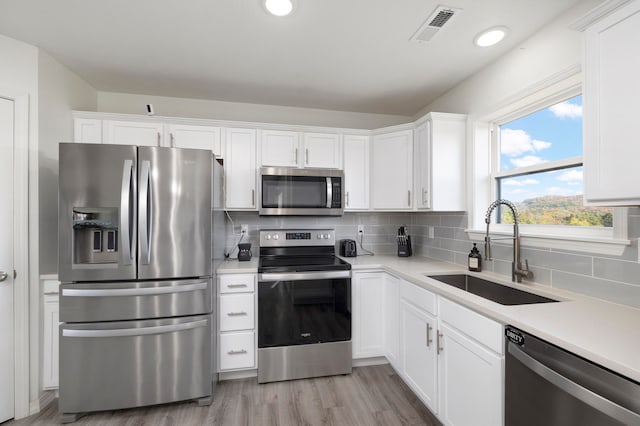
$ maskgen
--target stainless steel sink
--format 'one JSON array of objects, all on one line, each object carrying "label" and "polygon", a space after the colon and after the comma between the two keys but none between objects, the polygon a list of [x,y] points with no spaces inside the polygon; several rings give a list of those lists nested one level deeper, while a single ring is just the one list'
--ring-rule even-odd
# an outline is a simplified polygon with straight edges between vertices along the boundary
[{"label": "stainless steel sink", "polygon": [[546,297],[520,290],[487,280],[466,274],[434,275],[425,275],[425,276],[474,294],[503,305],[518,305],[542,303],[558,302],[558,300],[551,299]]}]

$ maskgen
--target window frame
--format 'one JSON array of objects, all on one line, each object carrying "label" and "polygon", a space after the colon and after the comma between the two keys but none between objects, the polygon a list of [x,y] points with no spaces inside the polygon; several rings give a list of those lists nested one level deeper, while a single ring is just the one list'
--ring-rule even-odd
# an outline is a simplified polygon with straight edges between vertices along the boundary
[{"label": "window frame", "polygon": [[[496,178],[514,175],[513,169],[499,172],[500,156],[498,142],[499,126],[583,93],[581,72],[575,72],[569,75],[558,75],[546,81],[528,88],[505,101],[502,105],[487,113],[470,117],[468,161],[473,171],[470,175],[468,185],[469,227],[466,231],[470,239],[483,242],[486,230],[484,219],[487,207],[498,197]],[[551,249],[558,249],[615,255],[621,255],[625,247],[631,244],[628,238],[627,224],[628,208],[613,207],[613,228],[548,225],[520,224],[519,229],[523,245]],[[582,156],[533,165],[525,168],[518,168],[518,175],[525,171],[540,171],[564,166],[582,164]],[[491,219],[491,234],[511,235],[513,231],[513,224],[496,224],[497,213],[495,211]]]}]

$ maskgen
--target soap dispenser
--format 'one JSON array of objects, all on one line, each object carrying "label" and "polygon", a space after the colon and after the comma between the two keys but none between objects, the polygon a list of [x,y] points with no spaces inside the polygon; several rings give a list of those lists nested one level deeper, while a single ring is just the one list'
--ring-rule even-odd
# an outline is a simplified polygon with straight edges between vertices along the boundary
[{"label": "soap dispenser", "polygon": [[481,267],[482,258],[480,253],[477,247],[476,248],[476,243],[473,243],[473,247],[471,251],[468,256],[468,267],[469,271],[481,272],[482,268]]}]

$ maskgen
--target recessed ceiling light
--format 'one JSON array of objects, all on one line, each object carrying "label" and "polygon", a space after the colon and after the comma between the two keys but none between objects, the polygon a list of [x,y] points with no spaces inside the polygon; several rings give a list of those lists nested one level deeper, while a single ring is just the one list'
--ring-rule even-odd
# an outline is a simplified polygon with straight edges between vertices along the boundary
[{"label": "recessed ceiling light", "polygon": [[494,45],[501,41],[505,36],[509,30],[505,26],[500,26],[487,29],[479,34],[474,38],[474,44],[480,47],[486,47]]},{"label": "recessed ceiling light", "polygon": [[285,16],[291,13],[293,9],[294,4],[293,3],[294,0],[264,0],[264,6],[268,12],[276,16]]}]

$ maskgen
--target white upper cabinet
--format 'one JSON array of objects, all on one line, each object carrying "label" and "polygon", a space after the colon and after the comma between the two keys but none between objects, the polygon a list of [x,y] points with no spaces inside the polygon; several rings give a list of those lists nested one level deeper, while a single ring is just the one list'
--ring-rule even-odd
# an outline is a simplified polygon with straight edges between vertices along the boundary
[{"label": "white upper cabinet", "polygon": [[298,167],[300,163],[300,142],[299,133],[294,131],[264,130],[260,130],[260,148],[261,156],[260,164],[264,166],[289,167]]},{"label": "white upper cabinet", "polygon": [[211,150],[216,158],[223,158],[223,148],[221,136],[221,127],[178,124],[167,124],[165,140],[167,146],[179,148],[204,149]]},{"label": "white upper cabinet", "polygon": [[253,210],[257,209],[256,174],[256,153],[257,137],[255,129],[232,128],[226,128],[225,133],[225,205],[227,209],[234,209]]},{"label": "white upper cabinet", "polygon": [[345,210],[367,210],[369,207],[369,150],[370,141],[368,136],[350,135],[344,135],[344,162],[345,184]]},{"label": "white upper cabinet", "polygon": [[303,133],[303,144],[304,152],[303,167],[327,168],[342,169],[342,143],[339,134],[315,133]]},{"label": "white upper cabinet", "polygon": [[103,120],[103,143],[108,144],[132,145],[147,146],[162,146],[163,123],[154,122],[119,121],[115,120]]},{"label": "white upper cabinet", "polygon": [[371,179],[372,208],[379,210],[411,210],[413,206],[412,184],[413,180],[413,130],[404,130],[385,134],[374,135],[372,144]]},{"label": "white upper cabinet", "polygon": [[430,113],[427,117],[426,121],[418,126],[415,131],[415,204],[418,209],[428,209],[436,211],[460,211],[465,210],[465,158],[466,116],[458,114]]},{"label": "white upper cabinet", "polygon": [[260,130],[260,166],[293,167],[338,168],[342,168],[342,146],[339,134],[312,133],[302,133],[294,131],[272,130]]},{"label": "white upper cabinet", "polygon": [[102,119],[82,118],[76,118],[74,121],[74,142],[83,143],[98,144],[102,143]]},{"label": "white upper cabinet", "polygon": [[640,86],[637,81],[640,74],[640,57],[637,53],[640,42],[640,1],[633,1],[585,29],[584,84],[584,114],[583,121],[584,135],[583,148],[585,205],[640,205],[640,169],[637,165],[640,154],[640,142],[637,129],[637,121],[639,114]]}]

